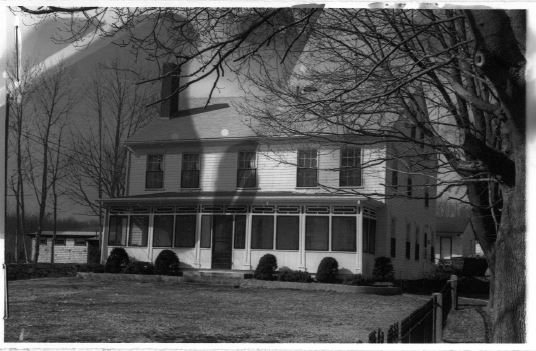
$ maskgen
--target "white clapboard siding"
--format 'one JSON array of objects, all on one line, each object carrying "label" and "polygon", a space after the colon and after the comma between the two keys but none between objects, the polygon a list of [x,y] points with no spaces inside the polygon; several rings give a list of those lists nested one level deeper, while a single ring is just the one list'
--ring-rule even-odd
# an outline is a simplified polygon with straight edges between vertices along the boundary
[{"label": "white clapboard siding", "polygon": [[[180,191],[181,158],[182,152],[199,152],[201,156],[200,189],[204,191],[231,191],[236,189],[238,152],[241,148],[231,145],[221,145],[192,149],[183,149],[177,148],[164,150],[164,185],[162,189],[145,189],[146,152],[139,151],[131,155],[129,179],[129,195],[137,195],[155,192],[171,192]],[[285,191],[318,192],[320,188],[306,189],[296,187],[297,163],[297,149],[303,147],[310,147],[306,144],[299,145],[284,143],[280,145],[262,146],[258,148],[257,157],[258,191]],[[362,172],[362,186],[354,188],[360,193],[371,194],[375,193],[382,194],[384,190],[385,177],[386,171],[384,162],[380,161],[385,155],[385,146],[368,146],[363,148],[362,154],[364,166]],[[318,163],[320,184],[330,188],[339,188],[340,150],[334,146],[323,146],[319,148]],[[153,149],[150,153],[159,153]]]}]

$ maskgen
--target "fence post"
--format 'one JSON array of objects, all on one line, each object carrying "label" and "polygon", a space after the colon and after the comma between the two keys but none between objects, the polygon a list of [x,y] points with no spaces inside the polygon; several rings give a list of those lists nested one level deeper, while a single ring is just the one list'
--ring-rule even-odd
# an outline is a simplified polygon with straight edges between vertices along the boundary
[{"label": "fence post", "polygon": [[452,307],[451,309],[457,310],[458,308],[458,298],[457,289],[458,277],[455,275],[451,275],[450,280],[451,287]]},{"label": "fence post", "polygon": [[434,336],[433,343],[442,343],[442,308],[443,310],[442,293],[433,293],[434,303],[434,314],[433,312],[434,317],[433,324]]}]

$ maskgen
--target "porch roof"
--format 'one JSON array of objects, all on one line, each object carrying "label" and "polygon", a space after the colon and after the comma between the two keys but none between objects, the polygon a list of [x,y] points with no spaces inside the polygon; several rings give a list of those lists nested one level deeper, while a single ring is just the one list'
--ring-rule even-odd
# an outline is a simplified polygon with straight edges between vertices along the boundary
[{"label": "porch roof", "polygon": [[175,202],[201,202],[210,203],[219,201],[223,201],[237,203],[257,203],[261,202],[266,204],[277,202],[294,203],[303,201],[312,202],[318,202],[364,204],[377,209],[385,204],[377,199],[368,198],[362,195],[346,193],[341,194],[329,193],[309,193],[286,191],[273,192],[249,191],[216,191],[214,192],[166,192],[105,199],[100,200],[105,204],[112,204],[131,205],[142,204],[146,205],[153,204],[169,204]]}]

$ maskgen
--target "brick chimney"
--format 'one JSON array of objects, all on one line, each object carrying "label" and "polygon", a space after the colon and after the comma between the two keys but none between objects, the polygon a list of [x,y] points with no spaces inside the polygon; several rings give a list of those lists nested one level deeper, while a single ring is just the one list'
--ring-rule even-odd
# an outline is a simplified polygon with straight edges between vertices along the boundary
[{"label": "brick chimney", "polygon": [[178,65],[171,63],[164,63],[163,68],[163,75],[173,72],[162,79],[161,92],[161,99],[166,99],[161,102],[160,116],[166,118],[170,118],[174,116],[178,111],[179,94],[178,94],[177,90],[179,86],[179,75],[180,71]]}]

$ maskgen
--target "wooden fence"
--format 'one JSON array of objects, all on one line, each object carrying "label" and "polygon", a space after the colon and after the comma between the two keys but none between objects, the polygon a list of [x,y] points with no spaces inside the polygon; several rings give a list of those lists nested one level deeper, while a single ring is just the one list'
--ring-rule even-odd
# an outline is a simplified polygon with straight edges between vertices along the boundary
[{"label": "wooden fence", "polygon": [[400,321],[396,322],[388,327],[387,336],[380,327],[369,334],[369,343],[438,343],[442,342],[442,331],[445,326],[449,312],[453,309],[457,309],[458,305],[457,290],[457,278],[454,274],[451,278],[439,293],[434,293],[430,299],[422,306]]}]

